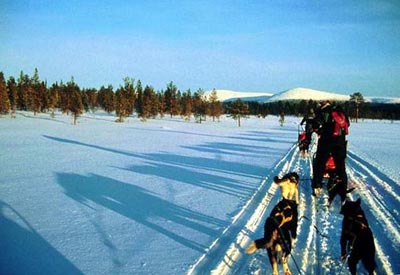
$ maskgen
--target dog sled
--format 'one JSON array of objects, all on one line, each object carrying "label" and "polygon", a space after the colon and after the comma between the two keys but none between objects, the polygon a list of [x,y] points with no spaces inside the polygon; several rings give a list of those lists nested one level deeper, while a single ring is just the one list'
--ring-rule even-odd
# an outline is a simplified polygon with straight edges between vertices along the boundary
[{"label": "dog sled", "polygon": [[299,151],[301,152],[302,156],[307,156],[310,143],[310,142],[307,138],[307,134],[303,127],[300,125],[298,125],[298,143]]},{"label": "dog sled", "polygon": [[[327,184],[326,187],[328,194],[328,200],[329,206],[337,195],[339,195],[342,203],[344,202],[348,193],[353,192],[354,188],[347,189],[347,185],[345,180],[337,173],[336,166],[334,159],[332,155],[330,155],[327,160],[325,164],[325,169],[323,175],[323,185]],[[313,163],[314,169],[316,169],[316,159],[314,154]]]}]

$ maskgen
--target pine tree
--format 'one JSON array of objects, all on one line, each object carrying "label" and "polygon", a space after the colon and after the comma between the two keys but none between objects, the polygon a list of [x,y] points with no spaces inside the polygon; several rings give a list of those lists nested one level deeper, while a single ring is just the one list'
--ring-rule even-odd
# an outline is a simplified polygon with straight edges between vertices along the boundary
[{"label": "pine tree", "polygon": [[124,92],[126,99],[127,103],[126,104],[126,110],[127,116],[133,114],[135,106],[136,94],[135,86],[133,78],[126,77],[125,79],[124,77]]},{"label": "pine tree", "polygon": [[137,98],[135,103],[136,109],[136,111],[139,117],[140,117],[142,113],[143,103],[143,88],[140,80],[138,80],[136,84],[136,88]]},{"label": "pine tree", "polygon": [[243,103],[240,99],[237,99],[232,105],[229,109],[230,116],[234,119],[238,121],[238,126],[241,127],[241,118],[245,118],[248,117],[249,113],[249,108],[248,104]]},{"label": "pine tree", "polygon": [[88,106],[89,110],[93,113],[95,112],[98,106],[98,93],[96,89],[92,88],[93,89],[87,89],[85,92],[87,99]]},{"label": "pine tree", "polygon": [[355,105],[356,113],[355,115],[356,119],[356,123],[358,122],[359,114],[359,110],[360,106],[362,106],[364,102],[364,98],[362,94],[359,92],[357,92],[350,95],[350,101]]},{"label": "pine tree", "polygon": [[50,116],[54,118],[55,116],[55,110],[59,105],[59,93],[60,87],[59,87],[57,82],[55,83],[54,83],[50,89],[49,96],[49,100],[48,98],[49,103],[48,104],[51,111],[51,112]]},{"label": "pine tree", "polygon": [[165,97],[166,111],[169,112],[170,116],[172,117],[179,114],[178,103],[178,92],[177,87],[173,84],[172,80],[167,86],[167,88],[165,92]]},{"label": "pine tree", "polygon": [[222,104],[218,99],[217,91],[214,88],[209,97],[209,114],[212,118],[214,122],[216,117],[218,120],[219,118],[223,112],[223,109]]},{"label": "pine tree", "polygon": [[193,113],[197,121],[200,123],[204,120],[206,119],[207,111],[207,103],[205,99],[204,92],[202,89],[200,89],[194,94],[192,102]]},{"label": "pine tree", "polygon": [[114,111],[115,110],[114,95],[113,89],[112,85],[109,85],[106,89],[103,85],[100,89],[98,95],[98,101],[100,106],[108,113],[110,113]]},{"label": "pine tree", "polygon": [[158,112],[161,118],[163,118],[165,113],[166,107],[164,94],[165,93],[161,92],[157,95],[158,99]]},{"label": "pine tree", "polygon": [[156,92],[154,92],[152,93],[151,106],[151,115],[153,119],[156,118],[159,113],[161,113],[160,109],[161,109],[160,95]]},{"label": "pine tree", "polygon": [[123,87],[119,87],[121,88],[118,88],[115,94],[115,107],[116,115],[118,116],[118,120],[117,118],[116,122],[123,122],[124,120],[128,115],[127,107],[128,101],[126,93]]},{"label": "pine tree", "polygon": [[41,97],[42,89],[40,83],[39,75],[38,70],[39,69],[35,68],[34,74],[30,82],[32,90],[31,91],[29,98],[29,109],[34,112],[34,116],[35,115],[39,112],[41,112],[42,106],[42,95]]},{"label": "pine tree", "polygon": [[185,118],[185,119],[189,121],[191,119],[192,113],[192,97],[190,89],[188,91],[182,94],[181,99],[181,116]]},{"label": "pine tree", "polygon": [[82,98],[79,87],[76,85],[73,78],[71,78],[71,81],[67,83],[67,94],[70,99],[69,102],[70,102],[69,109],[73,115],[73,122],[75,126],[79,116],[83,113],[83,107]]},{"label": "pine tree", "polygon": [[134,109],[135,105],[136,94],[134,84],[134,80],[130,78],[126,77],[125,79],[124,77],[124,86],[119,88],[118,89],[115,95],[115,107],[116,113],[118,117],[117,122],[123,122],[125,118],[132,114]]},{"label": "pine tree", "polygon": [[30,80],[29,76],[25,74],[21,70],[20,75],[20,76],[17,81],[17,90],[18,94],[17,99],[17,108],[21,110],[25,110],[25,111],[29,110],[29,104],[30,98],[32,91]]},{"label": "pine tree", "polygon": [[8,95],[10,102],[11,115],[14,119],[16,116],[17,104],[18,98],[18,94],[17,85],[14,77],[10,77],[8,81],[7,82],[7,87]]},{"label": "pine tree", "polygon": [[7,89],[7,87],[3,72],[0,72],[0,114],[8,114],[8,113],[10,110],[10,104]]},{"label": "pine tree", "polygon": [[61,80],[60,84],[59,99],[59,106],[62,112],[67,114],[68,115],[69,115],[71,102],[71,98],[69,95],[67,85],[65,85]]},{"label": "pine tree", "polygon": [[141,115],[142,121],[146,121],[151,115],[151,105],[152,95],[154,92],[153,88],[150,86],[146,85],[146,86],[143,92],[142,105],[142,111]]}]

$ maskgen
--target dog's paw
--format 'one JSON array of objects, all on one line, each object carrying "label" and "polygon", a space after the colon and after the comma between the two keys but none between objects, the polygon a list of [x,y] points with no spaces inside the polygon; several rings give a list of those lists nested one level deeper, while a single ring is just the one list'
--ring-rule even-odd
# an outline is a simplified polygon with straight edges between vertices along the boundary
[{"label": "dog's paw", "polygon": [[249,246],[248,246],[246,250],[246,254],[253,254],[257,249],[256,245],[254,241],[252,241]]},{"label": "dog's paw", "polygon": [[313,193],[311,194],[315,197],[318,197],[322,190],[322,188],[313,188]]},{"label": "dog's paw", "polygon": [[291,240],[291,244],[292,248],[294,248],[297,242],[297,238],[292,238]]}]

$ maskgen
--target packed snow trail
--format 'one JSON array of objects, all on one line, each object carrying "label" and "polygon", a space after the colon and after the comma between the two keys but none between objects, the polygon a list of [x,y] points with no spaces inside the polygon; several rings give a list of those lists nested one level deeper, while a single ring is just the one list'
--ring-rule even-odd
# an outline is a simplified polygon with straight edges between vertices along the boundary
[{"label": "packed snow trail", "polygon": [[[257,191],[234,219],[229,227],[224,231],[223,235],[210,246],[207,251],[189,270],[186,274],[271,274],[271,269],[266,251],[261,249],[254,254],[250,255],[245,254],[245,250],[250,241],[263,235],[263,225],[266,218],[274,206],[280,199],[281,195],[273,181],[275,175],[282,176],[288,172],[294,171],[298,172],[300,177],[299,184],[300,198],[298,230],[298,238],[295,246],[288,261],[292,274],[343,275],[349,275],[347,263],[340,261],[340,240],[342,221],[343,217],[339,213],[341,205],[339,195],[328,208],[328,197],[325,188],[318,198],[312,196],[311,180],[312,170],[312,156],[315,151],[315,146],[311,147],[310,157],[305,158],[301,156],[295,144],[263,181]],[[400,228],[398,207],[400,203],[399,195],[393,192],[392,185],[397,184],[376,167],[357,157],[356,153],[349,151],[347,162],[347,171],[349,178],[349,188],[356,188],[348,197],[353,200],[361,198],[361,206],[366,215],[375,238],[377,267],[376,274],[400,274],[400,260],[391,258],[386,255],[400,255]],[[368,274],[359,261],[358,268],[358,274]]]}]

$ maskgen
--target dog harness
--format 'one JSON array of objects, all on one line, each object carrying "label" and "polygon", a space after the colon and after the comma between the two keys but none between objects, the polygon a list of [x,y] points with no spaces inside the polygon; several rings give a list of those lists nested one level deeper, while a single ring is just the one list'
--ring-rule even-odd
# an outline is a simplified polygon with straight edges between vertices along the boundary
[{"label": "dog harness", "polygon": [[351,222],[347,230],[346,229],[346,233],[348,233],[352,235],[354,235],[353,229],[354,225],[359,225],[361,230],[364,230],[368,228],[369,226],[365,223],[361,221],[366,218],[363,216],[365,215],[359,214],[354,217],[349,216],[348,215],[347,220],[351,221]]},{"label": "dog harness", "polygon": [[357,239],[358,235],[355,231],[354,225],[358,225],[360,226],[360,230],[362,231],[368,228],[369,228],[368,224],[362,222],[362,219],[366,219],[365,218],[363,214],[359,214],[354,217],[349,216],[345,218],[351,222],[347,228],[346,227],[345,234],[347,234],[349,237],[350,235],[348,247],[351,252]]},{"label": "dog harness", "polygon": [[[282,210],[278,207],[279,212],[276,213],[273,218],[274,218],[275,223],[277,224],[279,228],[283,226],[285,223],[290,222],[293,218],[293,216],[290,205],[286,205]],[[285,214],[285,210],[286,212],[290,211],[290,213],[287,217]],[[281,219],[281,221],[279,223],[278,220],[279,216]]]}]

